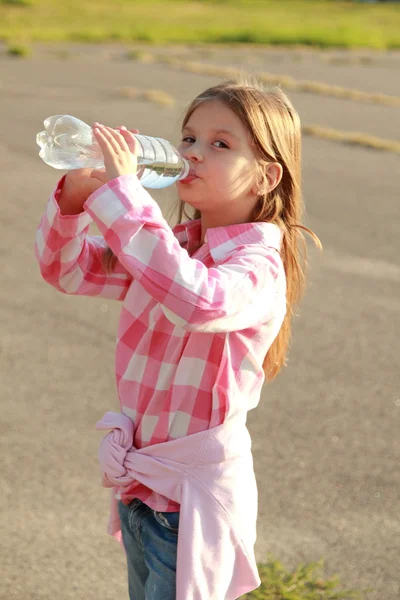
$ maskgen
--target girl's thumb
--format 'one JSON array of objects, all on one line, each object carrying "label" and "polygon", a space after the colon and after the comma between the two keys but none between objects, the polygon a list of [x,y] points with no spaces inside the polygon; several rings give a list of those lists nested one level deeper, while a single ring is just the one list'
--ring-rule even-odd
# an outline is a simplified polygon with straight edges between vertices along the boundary
[{"label": "girl's thumb", "polygon": [[97,170],[92,170],[90,174],[90,177],[98,180],[104,183],[108,182],[107,181],[105,170],[105,169],[99,170],[101,169]]}]

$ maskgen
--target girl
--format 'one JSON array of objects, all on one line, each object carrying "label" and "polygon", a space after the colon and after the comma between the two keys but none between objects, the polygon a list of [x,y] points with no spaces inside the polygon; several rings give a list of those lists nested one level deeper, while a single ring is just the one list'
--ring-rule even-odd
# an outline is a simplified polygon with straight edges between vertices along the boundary
[{"label": "girl", "polygon": [[[257,493],[246,416],[258,404],[264,380],[274,378],[285,363],[290,335],[291,315],[304,287],[304,273],[299,259],[298,242],[305,229],[320,247],[317,236],[301,224],[302,203],[300,187],[301,134],[299,118],[287,97],[278,89],[265,90],[256,82],[229,81],[210,88],[193,100],[184,117],[179,151],[192,164],[188,178],[177,183],[180,200],[179,223],[171,230],[157,205],[137,180],[136,144],[132,132],[123,127],[115,129],[94,123],[94,133],[104,155],[104,171],[77,170],[64,175],[50,199],[36,236],[36,253],[44,279],[64,293],[102,296],[123,301],[116,351],[116,381],[122,413],[108,413],[96,426],[108,430],[99,452],[104,485],[112,488],[112,509],[108,531],[121,535],[127,558],[130,600],[232,600],[260,585],[254,554],[257,512]],[[95,221],[103,236],[88,236],[90,221]],[[193,217],[182,222],[186,204],[194,209]]]}]

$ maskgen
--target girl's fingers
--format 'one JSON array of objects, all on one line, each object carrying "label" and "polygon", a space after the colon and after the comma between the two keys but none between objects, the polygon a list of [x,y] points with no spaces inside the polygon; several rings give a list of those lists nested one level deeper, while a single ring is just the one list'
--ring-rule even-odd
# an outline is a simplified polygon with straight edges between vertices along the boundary
[{"label": "girl's fingers", "polygon": [[139,130],[137,129],[132,129],[128,130],[125,126],[120,126],[119,129],[121,133],[124,137],[127,142],[130,149],[134,154],[137,154],[137,146],[138,146],[136,138],[132,135],[130,134],[139,134]]},{"label": "girl's fingers", "polygon": [[[132,129],[128,130],[129,131],[133,133],[134,134],[139,134],[139,130],[137,129]],[[119,126],[118,129],[121,130],[127,130],[127,128],[125,127],[127,126]]]},{"label": "girl's fingers", "polygon": [[135,149],[136,140],[135,140],[134,136],[130,131],[126,130],[121,130],[119,131],[113,131],[117,140],[120,145],[120,147],[123,151],[132,153]]},{"label": "girl's fingers", "polygon": [[131,153],[137,155],[138,147],[138,143],[132,131],[130,131],[126,129],[121,129],[121,133],[123,136]]},{"label": "girl's fingers", "polygon": [[134,136],[134,134],[139,133],[139,129],[133,129],[129,130],[124,126],[120,126],[117,128],[119,131],[109,127],[104,126],[96,122],[95,121],[94,126],[103,132],[104,136],[109,142],[112,149],[116,152],[118,151],[118,146],[124,151],[129,151],[136,155],[137,153],[138,145],[137,141]]},{"label": "girl's fingers", "polygon": [[[137,173],[137,161],[133,151],[133,146],[128,145],[128,142],[135,143],[134,135],[128,132],[132,139],[128,137],[128,141],[125,139],[125,135],[109,127],[104,126],[95,122],[93,126],[93,131],[104,157],[106,182],[122,175]],[[92,175],[93,178],[103,181],[102,172],[95,169]]]},{"label": "girl's fingers", "polygon": [[[122,129],[127,130],[127,127],[125,125],[122,125],[118,126],[114,129],[120,130]],[[136,132],[138,135],[139,131],[138,129],[132,129],[128,130],[135,134]],[[94,122],[94,126],[100,126],[103,125],[97,122]]]},{"label": "girl's fingers", "polygon": [[113,152],[115,152],[114,148],[110,141],[108,137],[105,133],[103,128],[99,127],[94,127],[93,132],[99,144],[104,156],[109,155]]},{"label": "girl's fingers", "polygon": [[[108,148],[112,150],[114,153],[118,153],[122,150],[123,151],[130,151],[124,138],[120,133],[113,129],[109,127],[95,123],[94,125],[97,130],[100,134],[108,143]],[[106,148],[107,146],[106,142],[105,144]]]},{"label": "girl's fingers", "polygon": [[110,146],[115,153],[119,152],[121,148],[121,145],[124,141],[123,136],[111,128],[104,126],[100,126],[100,130],[104,136],[107,140]]}]

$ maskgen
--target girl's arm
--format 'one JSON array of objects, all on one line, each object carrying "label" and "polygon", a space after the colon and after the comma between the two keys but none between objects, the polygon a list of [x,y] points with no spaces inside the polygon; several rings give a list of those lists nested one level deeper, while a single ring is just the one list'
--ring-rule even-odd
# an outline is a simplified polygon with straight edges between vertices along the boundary
[{"label": "girl's arm", "polygon": [[[142,187],[135,175],[130,174],[117,177],[93,193],[84,204],[85,211],[90,214],[102,233],[107,243],[127,270],[162,307],[165,314],[172,322],[188,330],[211,332],[240,330],[264,323],[277,312],[285,312],[284,276],[282,262],[276,249],[267,247],[264,241],[250,237],[237,248],[224,238],[224,233],[217,228],[208,230],[207,235],[211,253],[215,261],[220,263],[215,267],[208,268],[201,262],[190,257],[185,249],[181,248],[178,241],[162,214],[157,204]],[[228,251],[221,245],[225,241]]]},{"label": "girl's arm", "polygon": [[[99,296],[110,299],[123,300],[132,281],[132,275],[117,261],[111,273],[106,273],[102,265],[102,257],[106,244],[102,236],[88,236],[89,225],[92,221],[91,217],[80,208],[68,201],[68,195],[62,195],[65,179],[65,175],[61,180],[56,190],[49,198],[46,209],[36,233],[35,240],[35,252],[42,276],[48,283],[63,293],[78,295]],[[79,202],[83,205],[84,198]]]}]

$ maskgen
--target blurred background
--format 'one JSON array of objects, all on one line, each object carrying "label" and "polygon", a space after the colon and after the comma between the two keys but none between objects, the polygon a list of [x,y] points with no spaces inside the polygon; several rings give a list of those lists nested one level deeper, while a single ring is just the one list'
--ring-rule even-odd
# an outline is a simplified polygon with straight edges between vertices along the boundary
[{"label": "blurred background", "polygon": [[[101,486],[96,452],[101,435],[93,427],[106,410],[118,410],[114,378],[114,348],[120,305],[102,299],[66,297],[42,282],[34,256],[34,236],[47,200],[62,173],[47,166],[39,159],[35,138],[47,116],[66,113],[87,121],[138,128],[143,133],[179,142],[181,116],[192,97],[210,85],[239,73],[256,75],[267,85],[279,85],[290,97],[302,118],[305,222],[320,238],[325,249],[319,253],[310,243],[308,288],[294,320],[294,334],[288,365],[274,382],[264,387],[259,407],[248,415],[259,491],[257,560],[264,564],[271,555],[292,572],[300,564],[323,560],[324,569],[313,592],[299,584],[290,593],[257,591],[251,598],[274,600],[317,600],[335,597],[322,592],[325,581],[338,574],[341,589],[357,589],[364,600],[393,600],[400,597],[399,417],[400,413],[399,267],[400,43],[400,3],[313,0],[152,1],[0,0],[0,198],[0,243],[2,282],[0,287],[1,415],[1,599],[115,600],[128,598],[124,555],[117,543],[105,533],[109,495]],[[178,216],[170,211],[177,199],[174,186],[152,193],[172,227]]]}]

